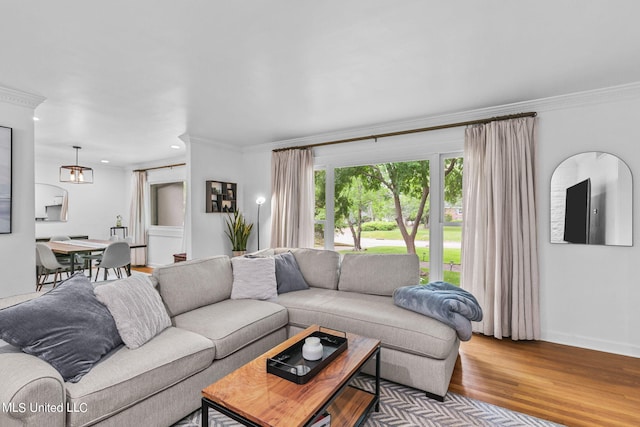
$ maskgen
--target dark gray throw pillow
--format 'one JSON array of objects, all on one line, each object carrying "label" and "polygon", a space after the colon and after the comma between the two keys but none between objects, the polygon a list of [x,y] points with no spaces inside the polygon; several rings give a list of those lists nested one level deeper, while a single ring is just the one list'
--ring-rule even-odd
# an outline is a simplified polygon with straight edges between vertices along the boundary
[{"label": "dark gray throw pillow", "polygon": [[107,353],[122,343],[113,318],[107,308],[97,300],[94,294],[93,286],[84,274],[77,273],[50,291],[37,298],[0,310],[0,338],[10,344],[20,348],[23,352],[36,356],[52,365],[61,375],[65,381],[77,382]]},{"label": "dark gray throw pillow", "polygon": [[274,256],[275,262],[275,269],[277,285],[277,290],[278,294],[281,294],[294,291],[309,289],[309,286],[306,282],[300,270],[297,262],[292,252],[287,252]]}]

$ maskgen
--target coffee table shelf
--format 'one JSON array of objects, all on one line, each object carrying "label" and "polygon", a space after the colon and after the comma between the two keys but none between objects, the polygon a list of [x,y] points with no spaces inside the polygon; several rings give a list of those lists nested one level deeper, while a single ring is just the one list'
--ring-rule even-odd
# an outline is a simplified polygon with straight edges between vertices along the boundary
[{"label": "coffee table shelf", "polygon": [[[212,408],[245,425],[254,426],[307,426],[313,424],[314,420],[327,410],[331,415],[331,426],[356,426],[363,423],[371,409],[378,410],[379,404],[380,341],[347,332],[349,346],[315,376],[304,384],[298,384],[266,372],[266,359],[280,353],[292,345],[318,330],[319,326],[313,325],[204,389],[202,393],[202,426],[208,427],[208,409]],[[376,358],[376,387],[375,394],[349,385],[366,363]]]},{"label": "coffee table shelf", "polygon": [[376,403],[376,395],[349,385],[336,399],[327,410],[331,415],[331,427],[349,427],[358,425],[363,422],[368,414]]}]

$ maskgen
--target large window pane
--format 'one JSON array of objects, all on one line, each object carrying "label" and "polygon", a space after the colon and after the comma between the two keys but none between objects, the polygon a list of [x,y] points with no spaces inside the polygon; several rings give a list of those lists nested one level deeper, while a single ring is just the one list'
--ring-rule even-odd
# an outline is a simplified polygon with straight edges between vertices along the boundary
[{"label": "large window pane", "polygon": [[462,181],[463,157],[444,157],[442,163],[442,168],[444,177],[443,182],[443,199],[444,203],[443,216],[443,237],[442,241],[443,259],[444,266],[443,273],[443,279],[447,282],[460,285],[461,257],[461,237],[463,217],[462,204]]},{"label": "large window pane", "polygon": [[429,239],[430,181],[429,160],[390,163],[340,168],[335,168],[335,197],[334,222],[336,231],[334,238],[335,247],[339,252],[374,253],[416,253],[420,258],[424,281],[428,280],[429,266]]},{"label": "large window pane", "polygon": [[315,170],[314,174],[315,186],[315,202],[314,225],[314,246],[317,248],[324,248],[325,242],[325,237],[324,237],[326,222],[326,172],[323,168],[322,170]]}]

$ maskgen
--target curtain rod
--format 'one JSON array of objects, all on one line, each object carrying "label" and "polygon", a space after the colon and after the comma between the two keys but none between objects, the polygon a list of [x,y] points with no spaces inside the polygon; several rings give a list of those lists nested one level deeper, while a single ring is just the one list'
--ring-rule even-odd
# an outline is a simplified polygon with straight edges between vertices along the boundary
[{"label": "curtain rod", "polygon": [[135,172],[145,172],[147,171],[160,169],[167,168],[171,168],[175,167],[184,166],[187,164],[185,163],[178,163],[176,164],[167,165],[163,166],[151,167],[152,168],[138,169],[132,171]]},{"label": "curtain rod", "polygon": [[326,142],[297,146],[273,149],[272,151],[275,152],[284,151],[294,149],[304,149],[323,146],[339,144],[359,141],[372,139],[376,140],[380,138],[431,131],[478,124],[484,124],[495,121],[500,121],[525,117],[537,117],[537,112],[527,112],[494,117],[486,119],[482,119],[446,124],[414,129],[392,132],[358,137]]}]

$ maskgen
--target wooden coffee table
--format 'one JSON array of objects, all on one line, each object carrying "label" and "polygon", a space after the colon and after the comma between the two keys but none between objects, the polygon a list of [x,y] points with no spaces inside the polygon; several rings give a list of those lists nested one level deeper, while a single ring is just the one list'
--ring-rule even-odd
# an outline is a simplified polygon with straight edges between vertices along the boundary
[{"label": "wooden coffee table", "polygon": [[[380,341],[378,340],[347,333],[348,348],[338,356],[305,384],[297,384],[266,372],[266,359],[283,351],[320,328],[314,325],[301,332],[211,385],[202,391],[202,426],[208,427],[208,409],[212,408],[245,425],[252,426],[309,426],[327,410],[331,416],[331,427],[344,426],[356,426],[362,424],[372,409],[379,410],[380,390]],[[366,362],[376,357],[376,387],[374,394],[352,386],[349,383],[360,371]]]}]

